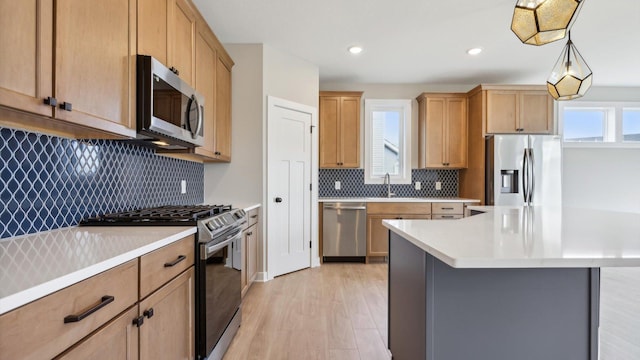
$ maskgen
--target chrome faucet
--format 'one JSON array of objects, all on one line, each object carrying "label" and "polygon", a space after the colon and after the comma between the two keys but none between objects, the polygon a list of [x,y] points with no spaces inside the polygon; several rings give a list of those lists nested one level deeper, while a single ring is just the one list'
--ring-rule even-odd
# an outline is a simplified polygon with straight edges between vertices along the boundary
[{"label": "chrome faucet", "polygon": [[396,194],[391,192],[390,185],[390,177],[389,173],[386,173],[384,177],[384,184],[387,185],[387,198],[390,198]]}]

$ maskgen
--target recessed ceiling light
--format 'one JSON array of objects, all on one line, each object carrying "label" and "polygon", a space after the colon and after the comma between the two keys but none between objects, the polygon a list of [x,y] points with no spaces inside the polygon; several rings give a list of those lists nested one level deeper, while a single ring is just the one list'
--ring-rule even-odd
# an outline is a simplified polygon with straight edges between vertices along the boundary
[{"label": "recessed ceiling light", "polygon": [[466,51],[470,55],[477,55],[481,53],[482,52],[482,48],[476,47],[478,48],[472,48]]},{"label": "recessed ceiling light", "polygon": [[352,46],[348,48],[348,51],[352,54],[358,54],[362,52],[363,50],[363,48],[359,46]]}]

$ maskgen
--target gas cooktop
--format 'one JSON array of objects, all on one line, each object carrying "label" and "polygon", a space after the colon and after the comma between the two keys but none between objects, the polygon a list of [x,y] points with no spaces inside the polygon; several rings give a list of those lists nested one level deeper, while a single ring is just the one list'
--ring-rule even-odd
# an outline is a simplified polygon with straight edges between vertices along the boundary
[{"label": "gas cooktop", "polygon": [[162,225],[195,225],[197,221],[230,211],[233,207],[230,205],[201,205],[173,206],[171,205],[151,208],[138,209],[127,211],[100,215],[88,218],[82,220],[79,225],[83,226],[102,225],[106,226],[111,225],[123,226],[124,225],[151,225],[155,226]]}]

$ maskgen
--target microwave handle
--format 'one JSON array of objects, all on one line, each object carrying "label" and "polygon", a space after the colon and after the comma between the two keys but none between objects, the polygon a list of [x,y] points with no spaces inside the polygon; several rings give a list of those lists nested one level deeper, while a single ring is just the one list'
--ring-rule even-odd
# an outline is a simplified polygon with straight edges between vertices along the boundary
[{"label": "microwave handle", "polygon": [[201,132],[203,125],[203,121],[204,115],[203,117],[204,108],[200,106],[199,102],[195,96],[193,96],[194,101],[195,103],[198,122],[197,128],[195,132],[195,138]]}]

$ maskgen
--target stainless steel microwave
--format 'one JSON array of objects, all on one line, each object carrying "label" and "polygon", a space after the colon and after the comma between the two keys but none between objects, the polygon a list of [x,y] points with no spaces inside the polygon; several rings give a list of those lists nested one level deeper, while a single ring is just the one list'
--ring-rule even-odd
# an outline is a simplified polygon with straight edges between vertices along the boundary
[{"label": "stainless steel microwave", "polygon": [[203,145],[204,98],[179,77],[153,57],[144,55],[137,55],[137,140],[141,140],[151,143],[156,147],[168,149],[185,149]]}]

